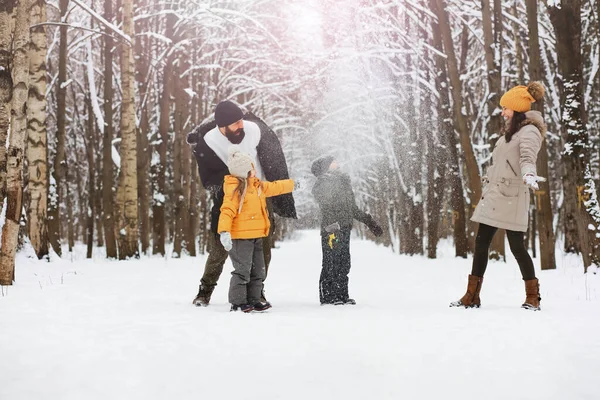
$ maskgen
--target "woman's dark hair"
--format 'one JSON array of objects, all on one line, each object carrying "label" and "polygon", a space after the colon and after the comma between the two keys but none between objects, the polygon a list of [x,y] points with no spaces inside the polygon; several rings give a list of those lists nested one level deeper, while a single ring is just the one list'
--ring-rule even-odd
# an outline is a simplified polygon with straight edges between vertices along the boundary
[{"label": "woman's dark hair", "polygon": [[506,131],[505,135],[505,139],[507,143],[511,141],[513,135],[520,129],[521,125],[521,124],[526,118],[526,117],[525,113],[515,111],[512,118],[511,119],[510,125]]}]

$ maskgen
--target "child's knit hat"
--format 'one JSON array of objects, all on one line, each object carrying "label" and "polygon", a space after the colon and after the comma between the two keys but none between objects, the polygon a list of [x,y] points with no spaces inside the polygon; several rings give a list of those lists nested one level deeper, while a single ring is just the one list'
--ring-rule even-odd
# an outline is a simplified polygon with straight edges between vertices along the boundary
[{"label": "child's knit hat", "polygon": [[247,154],[242,152],[239,146],[230,146],[229,150],[229,154],[227,162],[227,166],[231,175],[238,177],[243,179],[248,178],[248,173],[254,168],[253,161],[252,157]]},{"label": "child's knit hat", "polygon": [[321,176],[322,175],[329,170],[330,167],[335,157],[331,156],[326,156],[320,158],[313,162],[312,166],[311,167],[311,172],[317,177]]},{"label": "child's knit hat", "polygon": [[523,113],[531,110],[531,103],[541,100],[543,98],[545,90],[542,84],[538,82],[532,82],[527,86],[517,86],[511,89],[503,95],[500,101],[500,105],[514,111]]}]

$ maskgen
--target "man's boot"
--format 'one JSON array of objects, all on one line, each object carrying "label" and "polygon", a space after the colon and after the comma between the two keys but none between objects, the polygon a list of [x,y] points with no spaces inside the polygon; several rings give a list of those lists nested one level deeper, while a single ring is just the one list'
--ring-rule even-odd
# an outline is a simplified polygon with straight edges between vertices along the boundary
[{"label": "man's boot", "polygon": [[483,277],[478,277],[473,275],[469,275],[468,279],[468,283],[467,290],[465,294],[460,300],[450,303],[450,307],[458,307],[462,306],[466,308],[479,308],[481,304],[480,298],[479,296],[483,279]]},{"label": "man's boot", "polygon": [[199,287],[199,291],[197,295],[193,301],[193,304],[197,306],[207,306],[209,305],[213,289],[209,289],[204,287],[201,285]]},{"label": "man's boot", "polygon": [[522,308],[528,309],[536,311],[541,310],[540,305],[541,298],[539,292],[539,283],[538,279],[534,278],[534,279],[524,281],[525,283],[526,297],[525,301],[522,305]]}]

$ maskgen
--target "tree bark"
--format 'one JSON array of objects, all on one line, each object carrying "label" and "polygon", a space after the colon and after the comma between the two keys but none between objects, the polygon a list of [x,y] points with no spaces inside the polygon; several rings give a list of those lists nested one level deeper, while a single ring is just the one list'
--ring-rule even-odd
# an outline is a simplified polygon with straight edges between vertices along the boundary
[{"label": "tree bark", "polygon": [[187,77],[183,76],[188,64],[184,59],[185,55],[181,52],[178,59],[175,76],[175,85],[178,95],[175,101],[174,131],[175,137],[174,141],[173,166],[173,170],[175,202],[175,228],[173,257],[180,257],[184,248],[187,249],[186,239],[189,226],[189,204],[190,196],[189,189],[190,179],[189,172],[190,158],[189,147],[185,141],[186,134],[185,127],[186,122],[189,116],[189,102],[184,90],[188,85]]},{"label": "tree bark", "polygon": [[95,177],[94,142],[94,131],[95,127],[91,99],[87,96],[86,101],[88,119],[87,120],[87,136],[86,151],[88,166],[88,190],[87,225],[87,251],[86,258],[91,259],[93,254],[94,240],[94,222],[96,217],[95,213],[96,211],[94,202],[96,197],[95,188]]},{"label": "tree bark", "polygon": [[589,136],[585,125],[586,113],[583,91],[583,83],[581,41],[582,28],[581,21],[581,0],[561,1],[558,6],[548,6],[551,23],[555,28],[559,71],[563,78],[561,89],[562,123],[561,132],[565,146],[562,157],[564,166],[563,185],[566,211],[576,222],[585,271],[593,264],[600,265],[600,239],[597,233],[600,228],[600,213],[595,188],[590,169]]},{"label": "tree bark", "polygon": [[[48,231],[50,243],[55,252],[60,256],[62,255],[61,242],[61,229],[60,208],[61,200],[64,196],[66,185],[65,179],[67,166],[66,153],[66,103],[67,59],[68,55],[67,40],[67,26],[60,26],[59,55],[59,71],[58,78],[56,119],[57,123],[56,142],[56,151],[52,174],[53,178],[50,184],[50,191],[48,217]],[[66,22],[66,17],[70,0],[60,0],[59,4],[62,22]]]},{"label": "tree bark", "polygon": [[[447,71],[447,62],[441,57],[437,57],[436,63],[439,73],[436,79],[436,87],[438,88],[440,95],[438,106],[438,111],[440,118],[440,130],[447,139],[447,143],[449,159],[449,178],[451,186],[451,192],[450,201],[452,209],[452,222],[456,257],[466,258],[468,253],[468,241],[466,233],[466,209],[464,200],[462,178],[459,166],[460,162],[457,147],[458,145],[453,124]],[[439,22],[433,22],[433,34],[434,46],[442,53],[443,47],[442,33]],[[437,0],[430,0],[431,9],[437,14],[439,13]]]},{"label": "tree bark", "polygon": [[[553,212],[550,193],[551,181],[548,162],[549,162],[548,147],[545,137],[542,142],[542,146],[538,154],[537,165],[537,172],[539,176],[547,177],[547,181],[539,183],[540,190],[535,192],[536,202],[536,224],[538,229],[540,250],[540,261],[542,270],[556,269],[555,250],[555,238],[553,230]],[[529,68],[530,76],[533,81],[543,81],[543,68],[541,60],[541,55],[538,30],[538,17],[537,0],[527,0],[527,15],[529,35]],[[533,104],[533,108],[543,113],[544,109],[544,102],[542,100]]]},{"label": "tree bark", "polygon": [[[454,109],[454,117],[457,125],[461,146],[465,160],[468,183],[467,188],[470,204],[469,216],[481,197],[481,183],[479,169],[474,153],[471,140],[466,117],[463,113],[462,85],[460,79],[449,20],[445,0],[435,0],[436,4],[436,8],[443,44],[447,58],[447,64]],[[469,239],[474,240],[475,234],[473,224],[469,225]]]},{"label": "tree bark", "polygon": [[[122,98],[120,131],[121,129],[121,143],[120,148],[121,164],[117,194],[117,205],[118,250],[120,260],[139,256],[138,243],[138,207],[137,164],[136,122],[135,103],[135,85],[133,47],[126,45],[122,45],[121,60],[121,78]],[[133,0],[124,0],[122,7],[123,30],[134,42],[133,11]]]},{"label": "tree bark", "polygon": [[12,24],[11,21],[13,12],[16,5],[16,0],[7,0],[0,2],[0,212],[2,211],[4,200],[6,196],[7,161],[6,144],[10,120],[10,115],[9,111],[13,88],[13,83],[10,71],[10,64],[12,56],[10,51],[11,45],[11,28]]},{"label": "tree bark", "polygon": [[[494,0],[494,22],[492,22],[492,11],[490,5],[490,0],[481,0],[484,40],[485,56],[489,94],[487,99],[486,110],[484,117],[488,139],[491,143],[491,150],[492,152],[496,142],[500,135],[501,121],[499,106],[501,87],[501,37],[497,29],[502,29],[501,13],[500,4],[495,4],[499,2]],[[506,261],[505,250],[504,230],[499,230],[493,238],[489,254],[489,259],[501,260]]]},{"label": "tree bark", "polygon": [[[115,225],[113,199],[113,188],[114,184],[113,177],[114,173],[113,168],[112,148],[113,132],[113,59],[113,37],[108,34],[105,38],[104,63],[104,113],[105,123],[103,131],[102,184],[102,202],[103,220],[107,258],[117,258],[117,252],[115,232]],[[104,7],[104,18],[108,21],[112,21],[114,17],[112,7],[112,0],[105,0]]]},{"label": "tree bark", "polygon": [[29,25],[31,0],[21,0],[17,3],[15,28],[13,39],[13,54],[12,77],[13,87],[11,109],[11,132],[7,157],[7,196],[6,219],[2,231],[2,246],[0,252],[0,285],[12,285],[14,280],[15,258],[17,246],[20,221],[22,210],[24,149],[27,131],[27,106],[29,74],[29,59],[28,55],[30,38]]},{"label": "tree bark", "polygon": [[[28,218],[28,232],[30,241],[39,260],[49,253],[47,224],[48,186],[47,143],[46,122],[46,61],[47,47],[45,26],[41,25],[31,29],[31,40],[29,54],[30,69],[28,102],[27,103],[27,118],[28,144],[27,148],[28,172],[29,204],[27,208]],[[36,0],[31,9],[31,25],[40,24],[46,22],[46,7],[45,0]]]},{"label": "tree bark", "polygon": [[[136,74],[136,79],[140,104],[140,126],[137,145],[138,157],[138,163],[137,167],[138,173],[139,217],[140,223],[140,238],[142,253],[148,254],[150,247],[150,184],[149,180],[150,172],[150,160],[151,154],[148,136],[151,130],[148,112],[149,100],[149,89],[147,81],[149,70],[149,53],[151,46],[151,42],[149,38],[142,39],[141,36],[136,42],[136,57],[137,61]],[[144,22],[138,22],[136,26],[138,33],[144,29]]]},{"label": "tree bark", "polygon": [[[153,254],[158,254],[165,255],[166,223],[165,219],[166,185],[167,151],[169,126],[170,126],[170,88],[172,76],[171,56],[165,60],[163,71],[163,86],[160,101],[159,132],[159,138],[157,147],[159,158],[159,163],[153,166],[153,176],[155,180],[153,204]],[[173,29],[175,22],[174,17],[171,13],[166,16],[166,23],[165,36],[170,39],[173,37]]]}]

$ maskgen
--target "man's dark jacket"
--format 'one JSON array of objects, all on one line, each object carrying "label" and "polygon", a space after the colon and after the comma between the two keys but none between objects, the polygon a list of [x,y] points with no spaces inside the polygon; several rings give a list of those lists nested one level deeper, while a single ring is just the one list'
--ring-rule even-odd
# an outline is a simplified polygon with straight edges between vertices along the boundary
[{"label": "man's dark jacket", "polygon": [[[205,142],[204,137],[208,132],[216,127],[215,121],[211,120],[195,128],[187,137],[187,142],[193,146],[193,152],[196,159],[202,184],[211,194],[213,205],[211,212],[211,230],[216,234],[221,206],[223,202],[223,183],[225,175],[229,174],[227,166]],[[244,115],[243,120],[253,122],[259,126],[261,133],[261,138],[257,147],[257,156],[263,171],[265,181],[271,181],[289,179],[289,175],[286,160],[278,138],[274,132],[259,118],[250,112]],[[297,218],[296,213],[294,199],[291,193],[270,198],[273,211],[282,217],[289,218]]]}]

